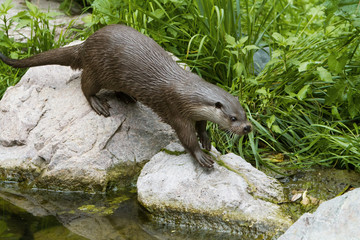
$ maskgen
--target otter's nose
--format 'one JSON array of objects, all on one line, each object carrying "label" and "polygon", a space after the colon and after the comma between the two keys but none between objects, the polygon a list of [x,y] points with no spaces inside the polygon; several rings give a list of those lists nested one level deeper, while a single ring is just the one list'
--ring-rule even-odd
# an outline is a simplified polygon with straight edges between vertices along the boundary
[{"label": "otter's nose", "polygon": [[246,135],[248,133],[251,132],[252,128],[251,124],[249,124],[243,127],[245,128],[243,130]]}]

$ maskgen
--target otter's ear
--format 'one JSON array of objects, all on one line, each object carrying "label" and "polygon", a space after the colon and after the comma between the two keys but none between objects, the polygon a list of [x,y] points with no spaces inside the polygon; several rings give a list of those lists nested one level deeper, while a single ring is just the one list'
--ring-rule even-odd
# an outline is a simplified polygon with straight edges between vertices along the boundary
[{"label": "otter's ear", "polygon": [[223,103],[217,102],[215,103],[215,107],[220,109],[220,107],[221,109],[223,105],[221,104]]}]

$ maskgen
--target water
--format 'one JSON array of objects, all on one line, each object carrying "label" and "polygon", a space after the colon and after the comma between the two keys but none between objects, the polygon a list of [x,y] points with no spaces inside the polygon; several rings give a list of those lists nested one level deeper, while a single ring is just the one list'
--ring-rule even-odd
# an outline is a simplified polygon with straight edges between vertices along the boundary
[{"label": "water", "polygon": [[0,202],[1,206],[0,223],[0,239],[18,240],[16,239],[28,240],[32,239],[41,240],[55,240],[60,239],[65,240],[92,239],[97,240],[124,239],[128,240],[177,239],[237,239],[237,237],[224,233],[217,233],[212,231],[190,230],[185,230],[178,228],[155,223],[150,221],[149,214],[145,209],[140,206],[136,200],[136,194],[132,190],[128,190],[111,194],[88,194],[77,192],[55,192],[51,191],[22,189],[15,183],[2,182],[0,186]]},{"label": "water", "polygon": [[[255,239],[250,236],[236,236],[225,233],[188,229],[156,223],[150,220],[152,216],[136,201],[137,195],[133,188],[109,194],[89,194],[78,192],[60,192],[23,188],[18,184],[11,182],[0,182],[0,240],[80,240],[86,239],[95,240],[148,240],[159,239],[216,240],[233,240],[237,239],[246,240]],[[275,176],[283,183],[285,193],[290,200],[294,190],[308,191],[310,195],[322,200],[331,199],[349,187],[360,187],[360,173],[331,169],[310,169],[299,171],[289,176]],[[282,205],[287,213],[295,220],[306,211],[314,211],[317,206],[302,206],[298,201],[294,203],[287,203]]]}]

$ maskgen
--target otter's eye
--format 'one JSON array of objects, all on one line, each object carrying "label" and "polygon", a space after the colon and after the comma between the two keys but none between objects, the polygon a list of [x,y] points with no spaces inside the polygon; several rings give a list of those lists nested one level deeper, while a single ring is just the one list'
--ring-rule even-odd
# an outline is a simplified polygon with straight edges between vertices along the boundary
[{"label": "otter's eye", "polygon": [[229,118],[231,119],[230,120],[233,122],[237,121],[237,118],[233,116]]}]

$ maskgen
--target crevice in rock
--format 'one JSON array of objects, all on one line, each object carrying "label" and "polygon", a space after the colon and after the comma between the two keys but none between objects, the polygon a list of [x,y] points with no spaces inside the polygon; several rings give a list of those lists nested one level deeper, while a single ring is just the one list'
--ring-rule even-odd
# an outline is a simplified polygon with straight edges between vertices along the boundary
[{"label": "crevice in rock", "polygon": [[5,147],[13,147],[22,146],[26,145],[26,142],[19,140],[13,140],[9,141],[5,140],[0,140],[0,145],[4,146]]},{"label": "crevice in rock", "polygon": [[47,112],[48,110],[43,111],[44,107],[45,109],[45,104],[43,104],[41,111],[42,111],[41,115],[39,117],[36,122],[34,126],[28,129],[28,134],[26,135],[29,135],[32,131],[34,129],[38,126],[39,122],[43,119],[43,117]]},{"label": "crevice in rock", "polygon": [[108,139],[104,145],[104,147],[100,150],[103,150],[107,148],[108,146],[108,145],[115,135],[117,133],[120,131],[123,125],[127,119],[128,118],[124,118],[124,120],[120,123],[118,127]]}]

